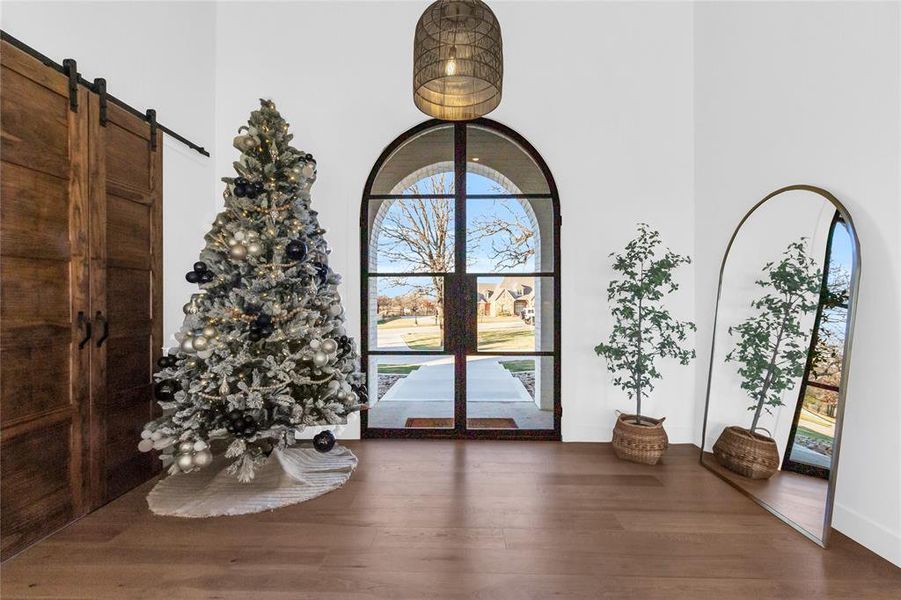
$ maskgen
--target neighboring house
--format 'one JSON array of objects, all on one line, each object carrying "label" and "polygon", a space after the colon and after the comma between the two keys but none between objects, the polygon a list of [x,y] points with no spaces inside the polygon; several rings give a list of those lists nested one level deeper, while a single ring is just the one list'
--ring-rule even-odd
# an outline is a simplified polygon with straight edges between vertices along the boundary
[{"label": "neighboring house", "polygon": [[478,314],[485,316],[519,316],[525,308],[534,308],[534,280],[530,277],[504,277],[499,283],[479,283],[478,288]]}]

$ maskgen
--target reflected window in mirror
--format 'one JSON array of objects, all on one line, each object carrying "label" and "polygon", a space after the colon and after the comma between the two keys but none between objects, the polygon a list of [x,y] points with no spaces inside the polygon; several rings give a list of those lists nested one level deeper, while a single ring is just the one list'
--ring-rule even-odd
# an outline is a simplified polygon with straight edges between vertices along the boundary
[{"label": "reflected window in mirror", "polygon": [[828,479],[832,462],[836,417],[841,379],[853,261],[853,247],[850,232],[837,211],[831,225],[824,258],[823,281],[808,353],[808,357],[782,468],[802,474]]}]

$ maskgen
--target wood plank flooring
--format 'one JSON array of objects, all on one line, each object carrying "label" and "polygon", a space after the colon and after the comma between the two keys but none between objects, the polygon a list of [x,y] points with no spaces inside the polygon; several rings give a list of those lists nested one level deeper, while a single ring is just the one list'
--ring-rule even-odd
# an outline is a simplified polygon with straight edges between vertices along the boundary
[{"label": "wood plank flooring", "polygon": [[617,461],[608,444],[567,444],[548,442],[369,440],[347,443],[360,458],[360,467],[344,488],[310,502],[262,514],[211,519],[162,518],[150,515],[144,498],[153,483],[142,486],[2,565],[2,598],[329,599],[448,599],[647,598],[652,599],[899,598],[901,570],[837,533],[829,550],[819,548],[698,464],[696,447],[672,446],[662,464],[652,467]]}]

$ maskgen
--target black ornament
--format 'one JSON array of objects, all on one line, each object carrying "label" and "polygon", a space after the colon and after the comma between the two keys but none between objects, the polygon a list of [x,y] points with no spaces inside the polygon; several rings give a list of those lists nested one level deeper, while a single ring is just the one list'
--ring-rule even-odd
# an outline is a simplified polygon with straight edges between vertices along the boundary
[{"label": "black ornament", "polygon": [[194,271],[200,273],[208,271],[208,267],[206,263],[202,261],[199,261],[194,263],[193,268]]},{"label": "black ornament", "polygon": [[250,188],[245,191],[245,196],[250,199],[256,199],[259,194],[256,190],[255,188]]},{"label": "black ornament", "polygon": [[200,280],[200,274],[195,271],[190,271],[186,273],[185,278],[189,283],[198,283]]},{"label": "black ornament", "polygon": [[358,385],[352,384],[351,387],[352,391],[357,394],[358,397],[361,404],[364,404],[368,402],[368,393],[365,385]]},{"label": "black ornament", "polygon": [[167,368],[175,366],[177,361],[175,356],[168,355],[164,355],[158,359],[157,364],[160,368]]},{"label": "black ornament", "polygon": [[235,196],[240,197],[244,197],[247,193],[247,188],[243,185],[235,185],[234,189],[233,190]]},{"label": "black ornament", "polygon": [[172,401],[176,392],[179,390],[179,386],[175,380],[163,380],[154,385],[154,395],[158,400],[167,401]]},{"label": "black ornament", "polygon": [[249,183],[247,179],[243,177],[238,177],[234,179],[234,184],[236,185],[245,186]]},{"label": "black ornament", "polygon": [[272,316],[267,313],[262,312],[257,316],[256,321],[260,326],[264,326],[270,324],[272,321]]},{"label": "black ornament", "polygon": [[265,187],[262,181],[257,181],[252,184],[253,189],[258,193],[256,194],[261,194],[265,192]]},{"label": "black ornament", "polygon": [[326,283],[329,273],[329,267],[322,263],[314,263],[314,264],[320,284]]},{"label": "black ornament", "polygon": [[330,451],[334,448],[336,440],[331,431],[325,430],[314,436],[313,441],[313,446],[319,453],[326,453]]},{"label": "black ornament", "polygon": [[248,334],[248,338],[251,342],[255,342],[260,341],[263,337],[262,330],[252,327]]},{"label": "black ornament", "polygon": [[205,271],[200,274],[200,283],[208,283],[212,282],[215,277],[211,271]]},{"label": "black ornament", "polygon": [[293,240],[286,245],[285,252],[286,257],[292,260],[301,261],[306,257],[308,249],[306,244],[300,240]]}]

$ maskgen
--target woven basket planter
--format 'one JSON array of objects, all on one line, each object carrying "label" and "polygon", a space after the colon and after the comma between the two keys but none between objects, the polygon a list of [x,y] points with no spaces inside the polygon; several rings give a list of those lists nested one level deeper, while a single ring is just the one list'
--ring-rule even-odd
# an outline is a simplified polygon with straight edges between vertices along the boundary
[{"label": "woven basket planter", "polygon": [[664,418],[654,419],[642,417],[640,425],[636,420],[636,415],[620,414],[617,419],[613,432],[613,439],[612,444],[616,456],[621,459],[644,464],[653,465],[657,463],[668,447],[668,437],[662,425]]},{"label": "woven basket planter", "polygon": [[725,428],[714,445],[713,452],[718,462],[726,468],[745,477],[753,479],[765,479],[771,477],[778,469],[780,462],[776,442],[771,438],[734,425]]}]

